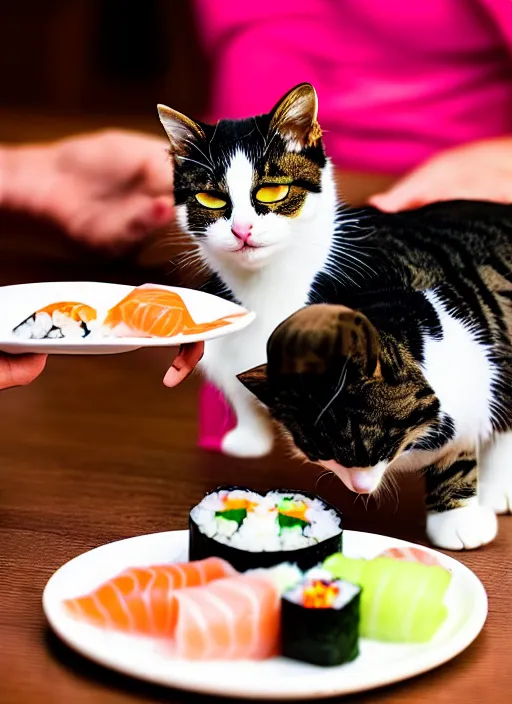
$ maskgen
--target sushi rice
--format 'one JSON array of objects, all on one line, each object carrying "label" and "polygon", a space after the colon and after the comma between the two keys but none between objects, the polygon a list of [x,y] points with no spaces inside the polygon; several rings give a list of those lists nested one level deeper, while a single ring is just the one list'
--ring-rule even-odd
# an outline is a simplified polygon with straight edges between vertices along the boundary
[{"label": "sushi rice", "polygon": [[[293,492],[270,492],[264,496],[244,489],[235,489],[231,491],[223,490],[208,494],[191,512],[191,517],[201,532],[209,538],[229,546],[251,552],[291,551],[311,546],[340,534],[342,528],[339,516],[320,499]],[[234,502],[238,500],[249,503],[250,507],[240,522],[221,515],[225,510],[227,501]],[[305,505],[304,520],[290,520],[286,526],[280,522],[280,509],[285,505]]]},{"label": "sushi rice", "polygon": [[54,310],[51,314],[43,310],[36,312],[20,323],[13,331],[14,335],[19,338],[25,340],[34,339],[38,340],[47,339],[76,339],[85,338],[99,329],[97,320],[89,320],[87,323],[83,321],[75,319],[59,310]]}]

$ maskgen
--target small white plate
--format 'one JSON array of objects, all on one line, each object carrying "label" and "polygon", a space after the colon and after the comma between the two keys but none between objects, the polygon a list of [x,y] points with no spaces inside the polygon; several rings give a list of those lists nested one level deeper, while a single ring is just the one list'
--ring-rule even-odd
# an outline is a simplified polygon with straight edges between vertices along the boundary
[{"label": "small white plate", "polygon": [[255,314],[219,297],[192,289],[158,286],[179,293],[195,322],[201,323],[236,314],[247,313],[242,317],[233,319],[232,323],[218,329],[195,335],[179,335],[168,338],[119,338],[111,337],[99,338],[91,336],[81,339],[24,340],[16,337],[11,330],[37,310],[49,304],[64,301],[82,302],[97,309],[99,318],[103,317],[109,309],[133,290],[133,286],[95,282],[44,282],[0,287],[0,351],[15,354],[27,353],[97,355],[132,351],[144,347],[177,347],[182,344],[209,340],[242,330],[254,320]]},{"label": "small white plate", "polygon": [[[429,644],[421,645],[387,644],[361,639],[361,655],[353,662],[339,667],[322,668],[279,657],[260,662],[234,661],[195,662],[175,659],[165,652],[165,645],[158,641],[105,631],[80,622],[67,615],[62,606],[62,600],[83,594],[128,567],[187,560],[188,551],[188,531],[175,531],[141,536],[104,545],[75,558],[63,566],[50,578],[43,595],[43,607],[49,622],[57,634],[70,646],[85,656],[103,665],[126,674],[155,683],[200,693],[246,699],[268,699],[297,700],[350,694],[407,679],[436,667],[458,655],[477,637],[485,622],[487,614],[487,597],[481,582],[470,570],[454,559],[433,551],[441,563],[452,572],[452,581],[446,596],[448,618]],[[374,534],[344,531],[344,551],[348,556],[371,558],[390,547],[413,545],[404,541]]]}]

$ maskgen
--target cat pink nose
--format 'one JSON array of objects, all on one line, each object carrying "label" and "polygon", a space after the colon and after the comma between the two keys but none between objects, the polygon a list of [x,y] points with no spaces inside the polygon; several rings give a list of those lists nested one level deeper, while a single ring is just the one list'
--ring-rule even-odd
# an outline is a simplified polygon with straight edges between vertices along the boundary
[{"label": "cat pink nose", "polygon": [[252,231],[252,224],[240,223],[234,222],[231,230],[235,237],[236,237],[244,242],[248,241],[251,235]]}]

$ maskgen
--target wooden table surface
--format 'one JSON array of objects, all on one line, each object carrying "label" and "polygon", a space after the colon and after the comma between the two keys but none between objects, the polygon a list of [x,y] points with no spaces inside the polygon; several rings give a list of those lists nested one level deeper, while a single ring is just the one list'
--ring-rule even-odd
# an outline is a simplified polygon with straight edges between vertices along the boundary
[{"label": "wooden table surface", "polygon": [[[346,527],[423,541],[424,518],[421,480],[412,478],[404,480],[398,501],[387,501],[378,511],[371,501],[367,508],[337,481],[319,480],[314,469],[287,459],[282,449],[263,461],[241,461],[203,452],[196,447],[196,397],[198,382],[192,379],[173,391],[165,389],[161,382],[168,361],[165,351],[144,351],[109,357],[53,357],[41,379],[28,387],[0,393],[0,703],[123,704],[130,702],[188,702],[208,699],[144,684],[94,665],[68,649],[48,630],[41,606],[42,589],[54,571],[74,556],[104,543],[131,536],[186,527],[187,513],[205,491],[220,483],[250,484],[256,489],[290,485],[313,491],[338,504],[346,514]],[[455,555],[482,579],[490,599],[490,614],[483,633],[463,654],[441,668],[405,683],[343,700],[349,702],[454,704],[460,702],[509,702],[512,689],[512,518],[500,519],[500,536],[494,544],[479,551]],[[49,279],[105,279],[139,283],[157,274],[139,270],[129,262],[105,262],[92,256],[80,257],[38,224],[19,223],[16,219],[0,216],[0,284]]]}]

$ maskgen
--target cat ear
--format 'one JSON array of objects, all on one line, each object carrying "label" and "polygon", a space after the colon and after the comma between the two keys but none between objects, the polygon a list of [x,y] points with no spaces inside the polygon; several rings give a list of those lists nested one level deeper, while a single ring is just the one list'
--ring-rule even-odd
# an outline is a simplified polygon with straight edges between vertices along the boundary
[{"label": "cat ear", "polygon": [[269,391],[267,375],[267,364],[260,365],[237,375],[238,380],[254,395],[264,404],[267,404],[269,397]]},{"label": "cat ear", "polygon": [[349,359],[359,364],[367,377],[381,376],[379,357],[380,343],[378,332],[368,319],[362,313],[343,306],[323,304],[306,306],[283,322],[274,332],[268,342],[267,349],[269,377],[286,374],[322,374],[334,369],[338,369]]},{"label": "cat ear", "polygon": [[290,145],[299,147],[314,146],[321,140],[322,132],[317,120],[318,106],[317,94],[313,86],[308,83],[302,83],[289,91],[277,104],[271,112],[270,135],[276,130]]},{"label": "cat ear", "polygon": [[171,144],[171,149],[174,155],[185,155],[189,150],[192,142],[205,138],[204,132],[200,125],[186,116],[164,105],[158,104],[158,111],[159,117]]}]

